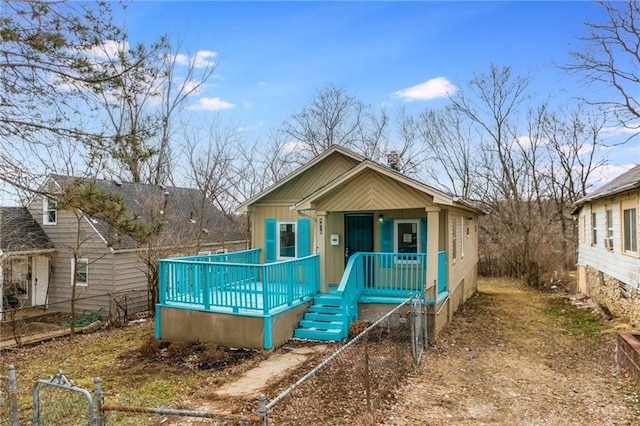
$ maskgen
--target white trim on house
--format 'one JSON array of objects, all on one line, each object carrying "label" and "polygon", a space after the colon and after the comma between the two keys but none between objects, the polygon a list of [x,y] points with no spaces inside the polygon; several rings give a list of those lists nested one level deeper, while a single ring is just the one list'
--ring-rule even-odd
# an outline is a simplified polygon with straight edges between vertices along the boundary
[{"label": "white trim on house", "polygon": [[249,206],[270,193],[283,186],[292,180],[334,153],[338,152],[357,161],[362,162],[365,158],[345,148],[338,145],[333,145],[333,146],[317,156],[285,177],[266,189],[252,197],[238,206],[235,211],[241,212],[245,212],[249,211]]},{"label": "white trim on house", "polygon": [[[293,206],[294,210],[308,210],[312,209],[311,203],[337,188],[341,185],[362,172],[370,169],[415,189],[431,197],[433,203],[442,205],[451,206],[457,204],[452,197],[438,190],[407,177],[396,171],[369,160],[364,160],[358,165],[344,173],[332,181],[308,195]],[[468,209],[467,205],[461,204],[457,207]]]},{"label": "white trim on house", "polygon": [[[78,264],[85,264],[85,279],[82,281],[78,279],[76,282],[76,286],[87,287],[89,283],[89,262],[88,258],[78,258]],[[71,281],[70,285],[73,285],[74,278],[75,272],[75,267],[74,258],[70,259],[71,265]]]},{"label": "white trim on house", "polygon": [[[43,196],[43,211],[42,224],[48,226],[53,225],[57,225],[58,213],[58,209],[56,201],[46,196]],[[53,214],[53,220],[51,220],[51,214]],[[51,204],[55,205],[51,208]]]},{"label": "white trim on house", "polygon": [[[276,221],[276,260],[287,260],[294,259],[298,257],[297,231],[297,222],[293,221]],[[294,256],[281,256],[281,225],[293,225],[293,236]]]}]

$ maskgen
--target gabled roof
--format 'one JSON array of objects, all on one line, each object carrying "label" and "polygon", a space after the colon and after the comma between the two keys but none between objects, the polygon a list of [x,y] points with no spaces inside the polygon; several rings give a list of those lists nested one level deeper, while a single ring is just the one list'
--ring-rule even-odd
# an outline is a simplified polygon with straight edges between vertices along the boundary
[{"label": "gabled roof", "polygon": [[289,174],[284,178],[249,199],[241,204],[235,209],[238,211],[247,211],[249,206],[290,182],[294,179],[321,162],[328,157],[335,153],[340,153],[359,162],[364,161],[364,157],[353,152],[348,149],[338,145],[332,145],[332,146]]},{"label": "gabled roof", "polygon": [[9,253],[25,252],[28,253],[53,251],[55,246],[40,226],[33,218],[26,207],[0,207],[0,252]]},{"label": "gabled roof", "polygon": [[[100,179],[93,180],[81,179],[83,181],[94,184],[103,192],[113,192],[122,196],[129,212],[147,221],[157,220],[161,218],[165,221],[165,231],[177,237],[186,237],[195,233],[203,233],[205,243],[211,243],[225,241],[237,241],[243,239],[242,235],[235,224],[221,211],[212,205],[211,201],[203,197],[202,192],[196,189],[115,181]],[[87,215],[87,219],[102,238],[106,241],[114,240],[115,233],[111,226],[104,221]],[[137,248],[135,241],[127,236],[119,238],[118,243],[114,244],[113,249],[130,249]],[[52,179],[63,188],[80,179],[71,176],[51,175]]]},{"label": "gabled roof", "polygon": [[453,201],[452,197],[442,192],[408,177],[390,168],[369,160],[364,160],[357,166],[344,173],[332,181],[307,196],[294,205],[295,210],[302,210],[309,209],[312,202],[334,190],[341,185],[366,170],[373,170],[401,182],[430,196],[435,204],[448,205],[453,205]]},{"label": "gabled roof", "polygon": [[293,180],[334,153],[339,153],[355,160],[359,163],[327,183],[315,189],[294,204],[292,208],[296,210],[304,210],[311,209],[311,203],[339,187],[364,171],[371,170],[399,182],[425,194],[431,198],[434,204],[457,207],[483,214],[483,212],[469,204],[435,188],[411,178],[389,167],[366,158],[338,145],[334,145],[299,168],[285,178],[238,206],[237,211],[247,211],[249,206],[257,202]]},{"label": "gabled roof", "polygon": [[640,188],[640,164],[639,164],[629,170],[586,196],[578,200],[574,204],[574,213],[585,203],[596,199],[608,197],[626,191]]}]

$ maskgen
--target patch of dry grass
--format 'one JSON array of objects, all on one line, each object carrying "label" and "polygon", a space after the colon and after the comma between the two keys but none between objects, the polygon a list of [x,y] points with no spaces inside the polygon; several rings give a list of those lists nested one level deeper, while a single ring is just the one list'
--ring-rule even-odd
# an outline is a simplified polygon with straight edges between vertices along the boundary
[{"label": "patch of dry grass", "polygon": [[[213,383],[221,384],[236,378],[229,372],[246,368],[256,362],[252,358],[261,359],[260,351],[234,351],[209,344],[192,344],[181,342],[169,343],[156,340],[153,336],[154,324],[150,321],[143,324],[132,324],[120,329],[105,331],[47,342],[33,347],[8,351],[1,355],[0,368],[5,372],[12,363],[16,368],[21,419],[30,418],[32,409],[31,388],[36,379],[46,379],[61,370],[68,379],[73,380],[79,386],[93,391],[93,377],[102,377],[106,405],[131,405],[152,407],[184,405],[185,401],[204,398]],[[148,417],[141,417],[137,420],[115,415],[118,424],[146,424]]]}]

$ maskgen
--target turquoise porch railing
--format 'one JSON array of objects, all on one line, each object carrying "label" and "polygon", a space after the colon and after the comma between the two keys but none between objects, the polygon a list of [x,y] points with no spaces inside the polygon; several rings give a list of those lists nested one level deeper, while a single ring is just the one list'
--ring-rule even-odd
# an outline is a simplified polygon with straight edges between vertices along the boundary
[{"label": "turquoise porch railing", "polygon": [[345,319],[343,333],[346,338],[349,324],[356,320],[358,315],[358,301],[361,296],[394,297],[401,297],[418,292],[422,293],[426,278],[426,254],[372,253],[358,252],[350,257],[337,290],[337,294],[342,298],[342,312]]},{"label": "turquoise porch railing", "polygon": [[166,259],[159,261],[159,295],[161,304],[176,303],[196,309],[210,310],[215,309],[229,309],[235,313],[245,311],[267,315],[274,309],[289,306],[312,297],[319,289],[319,275],[318,254],[302,258],[267,264],[257,264],[210,262],[200,260]]},{"label": "turquoise porch railing", "polygon": [[[357,319],[358,313],[358,301],[361,296],[376,297],[406,297],[415,293],[423,294],[426,282],[426,254],[372,253],[359,252],[350,257],[337,290],[337,294],[341,296],[343,315],[346,319],[343,332],[347,337],[349,324]],[[437,291],[439,295],[446,291],[446,279],[447,275],[446,266],[446,252],[441,250],[438,254],[438,262]]]},{"label": "turquoise porch railing", "polygon": [[228,263],[255,264],[259,264],[259,256],[260,248],[256,248],[247,250],[225,253],[206,255],[198,255],[173,258],[170,260],[178,260],[201,261],[207,262]]}]

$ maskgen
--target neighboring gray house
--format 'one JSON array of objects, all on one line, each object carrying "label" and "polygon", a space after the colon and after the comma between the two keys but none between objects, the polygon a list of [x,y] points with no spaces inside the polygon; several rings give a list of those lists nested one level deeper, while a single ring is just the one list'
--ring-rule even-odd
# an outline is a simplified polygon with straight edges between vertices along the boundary
[{"label": "neighboring gray house", "polygon": [[2,319],[3,308],[14,308],[20,306],[29,306],[42,305],[46,303],[49,282],[50,260],[54,255],[55,249],[53,243],[25,207],[0,207],[0,287],[3,301],[0,305],[0,319]]},{"label": "neighboring gray house", "polygon": [[607,307],[614,314],[625,318],[640,326],[640,228],[638,227],[640,207],[640,164],[575,203],[573,213],[577,216],[579,229],[578,270],[578,290],[588,295],[596,302]]},{"label": "neighboring gray house", "polygon": [[[63,310],[61,303],[58,309],[52,305],[70,300],[72,295],[72,273],[77,273],[76,297],[79,301],[77,309],[95,309],[99,306],[108,311],[112,293],[129,294],[126,300],[128,313],[147,310],[147,288],[146,265],[141,259],[149,252],[146,246],[138,246],[135,241],[127,236],[122,236],[105,222],[80,211],[59,209],[55,197],[35,196],[23,211],[30,213],[32,225],[43,231],[48,242],[50,261],[46,302],[54,310]],[[247,245],[236,225],[197,190],[191,189],[104,180],[87,180],[66,176],[52,175],[43,186],[47,193],[54,194],[66,187],[80,183],[94,185],[103,192],[113,192],[122,195],[129,212],[145,220],[162,220],[164,224],[163,232],[154,242],[151,248],[155,257],[161,258],[205,252],[219,252],[245,249]],[[74,251],[78,252],[78,263],[74,265]],[[34,282],[36,275],[27,275]],[[37,298],[36,302],[45,302]]]}]

